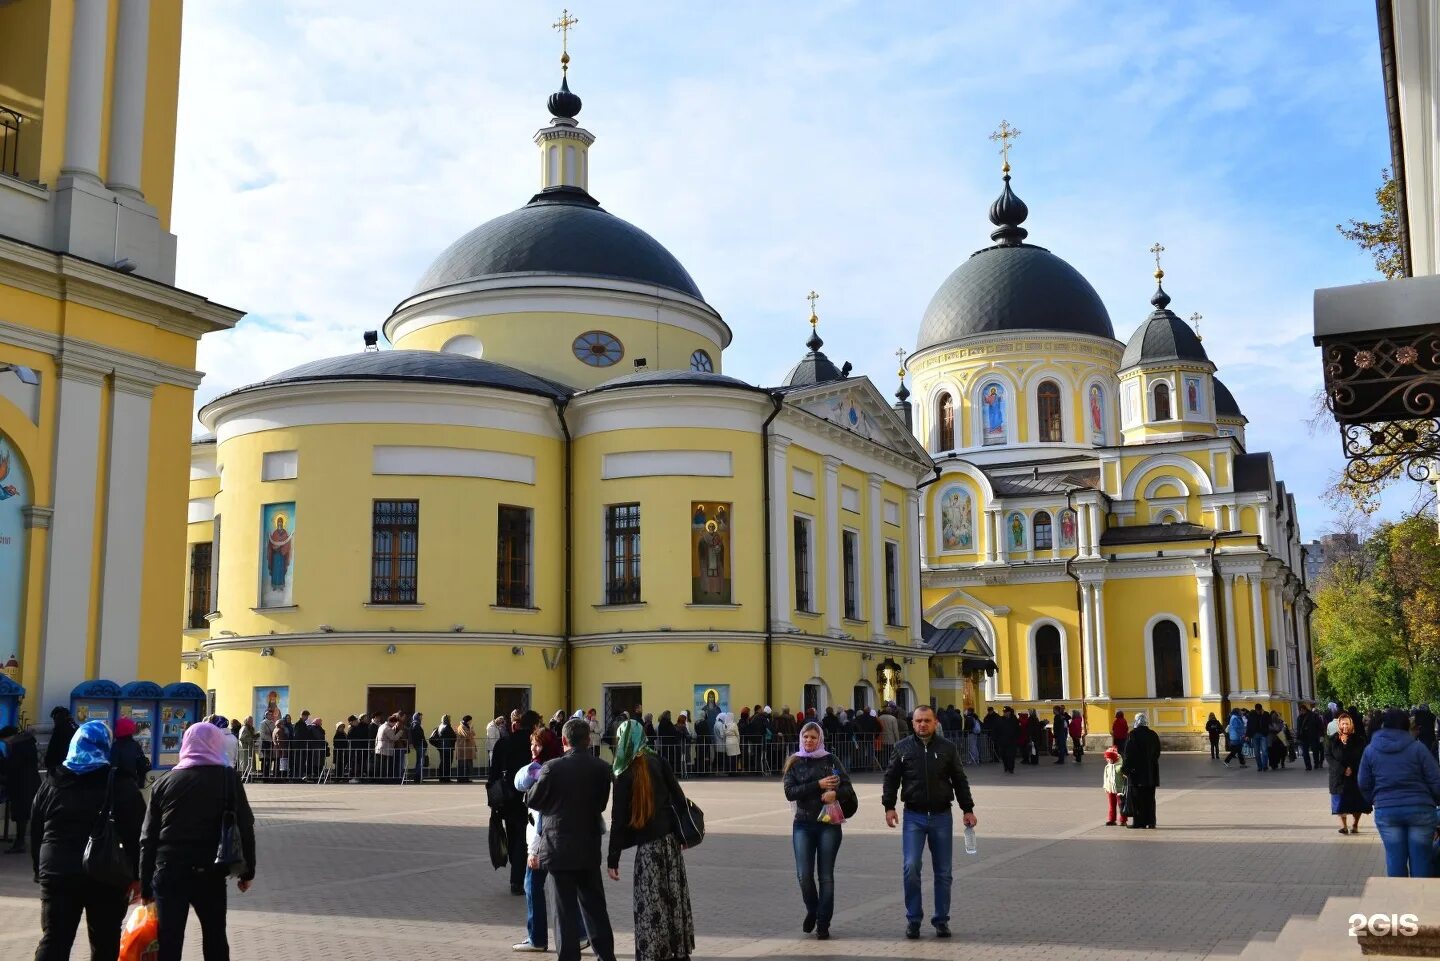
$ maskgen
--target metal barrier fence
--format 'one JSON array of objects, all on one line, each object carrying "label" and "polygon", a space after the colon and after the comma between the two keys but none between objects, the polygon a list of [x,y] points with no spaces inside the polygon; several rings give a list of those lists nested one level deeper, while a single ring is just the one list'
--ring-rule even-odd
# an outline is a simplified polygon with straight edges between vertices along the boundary
[{"label": "metal barrier fence", "polygon": [[[343,743],[337,747],[314,740],[287,746],[262,745],[252,756],[242,753],[236,765],[246,782],[358,783],[483,782],[488,774],[488,757],[483,744],[477,744],[473,760],[462,750],[441,751],[429,745],[423,757],[413,749],[378,755],[372,746]],[[656,739],[651,746],[683,780],[710,777],[779,777],[796,744],[775,737],[745,736],[726,744],[710,739]],[[877,773],[883,771],[892,749],[879,736],[835,734],[826,745],[849,773]],[[957,743],[963,764],[970,766],[999,760],[987,735],[954,735],[951,739]],[[603,742],[591,748],[607,761],[613,758],[613,746]]]}]

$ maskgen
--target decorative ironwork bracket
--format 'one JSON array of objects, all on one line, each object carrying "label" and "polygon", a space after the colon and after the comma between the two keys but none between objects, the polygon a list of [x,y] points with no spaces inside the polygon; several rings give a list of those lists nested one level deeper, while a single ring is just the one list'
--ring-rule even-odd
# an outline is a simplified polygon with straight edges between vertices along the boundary
[{"label": "decorative ironwork bracket", "polygon": [[1347,458],[1346,477],[1359,484],[1373,484],[1404,473],[1416,481],[1431,480],[1432,467],[1440,458],[1440,326],[1431,325],[1406,331],[1393,330],[1322,339],[1326,404],[1339,423],[1343,454]]}]

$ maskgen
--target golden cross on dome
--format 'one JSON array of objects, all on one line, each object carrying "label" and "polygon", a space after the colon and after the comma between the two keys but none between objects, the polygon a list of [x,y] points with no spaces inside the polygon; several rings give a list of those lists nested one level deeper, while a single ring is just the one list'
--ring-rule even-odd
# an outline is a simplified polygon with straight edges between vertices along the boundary
[{"label": "golden cross on dome", "polygon": [[811,308],[811,315],[809,319],[812,327],[816,326],[818,322],[818,317],[815,308],[815,302],[819,299],[820,295],[813,290],[808,294],[806,299],[810,302]]},{"label": "golden cross on dome", "polygon": [[899,362],[899,368],[897,374],[903,381],[905,373],[905,360],[907,353],[903,347],[896,350],[895,355]]},{"label": "golden cross on dome", "polygon": [[1003,159],[1003,172],[1009,174],[1010,166],[1008,162],[1008,151],[1011,145],[1010,141],[1018,137],[1021,132],[1002,119],[1000,126],[988,137],[992,141],[997,141],[1001,143],[1000,153]]},{"label": "golden cross on dome", "polygon": [[1200,333],[1200,324],[1204,316],[1198,312],[1194,312],[1189,318],[1195,329],[1197,340],[1203,341],[1203,338]]},{"label": "golden cross on dome", "polygon": [[563,8],[562,17],[551,27],[562,32],[562,72],[567,71],[569,59],[568,52],[568,30],[580,21],[576,18],[569,17],[568,8]]},{"label": "golden cross on dome", "polygon": [[1158,280],[1163,278],[1164,273],[1161,267],[1161,254],[1167,249],[1157,242],[1148,250],[1154,255],[1156,268],[1154,276]]}]

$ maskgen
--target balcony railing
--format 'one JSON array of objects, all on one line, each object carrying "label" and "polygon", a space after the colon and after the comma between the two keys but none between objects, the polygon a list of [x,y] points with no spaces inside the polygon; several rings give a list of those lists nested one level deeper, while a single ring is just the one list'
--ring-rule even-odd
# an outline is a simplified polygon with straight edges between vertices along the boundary
[{"label": "balcony railing", "polygon": [[20,140],[22,127],[26,120],[20,113],[0,105],[0,173],[20,180]]}]

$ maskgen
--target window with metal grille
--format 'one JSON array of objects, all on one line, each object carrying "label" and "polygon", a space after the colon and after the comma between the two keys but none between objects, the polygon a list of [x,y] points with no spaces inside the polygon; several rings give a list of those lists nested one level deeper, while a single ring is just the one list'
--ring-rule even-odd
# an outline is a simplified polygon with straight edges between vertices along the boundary
[{"label": "window with metal grille", "polygon": [[607,505],[605,509],[606,535],[606,567],[605,604],[638,604],[641,600],[641,549],[640,504]]},{"label": "window with metal grille", "polygon": [[189,629],[202,629],[207,627],[206,615],[212,611],[211,602],[212,543],[207,542],[191,544],[189,608],[187,622]]},{"label": "window with metal grille", "polygon": [[955,449],[954,413],[954,405],[953,398],[948,393],[941,395],[938,407],[938,420],[939,430],[937,450],[942,451]]},{"label": "window with metal grille", "polygon": [[1040,442],[1061,442],[1063,438],[1062,407],[1059,387],[1055,382],[1046,380],[1039,385],[1037,392],[1037,400]]},{"label": "window with metal grille", "polygon": [[898,545],[893,542],[886,542],[884,546],[884,567],[886,602],[886,624],[892,626],[900,626],[900,599],[898,575]]},{"label": "window with metal grille", "polygon": [[842,532],[842,549],[844,593],[843,602],[844,616],[849,619],[856,620],[860,618],[859,595],[860,591],[858,562],[859,544],[859,537],[857,533],[849,530]]},{"label": "window with metal grille", "polygon": [[1182,659],[1184,652],[1180,629],[1173,621],[1163,620],[1156,623],[1152,630],[1152,659],[1155,678],[1155,697],[1185,697]]},{"label": "window with metal grille", "polygon": [[1038,550],[1050,550],[1053,546],[1053,526],[1051,516],[1046,511],[1037,511],[1033,518],[1033,549]]},{"label": "window with metal grille", "polygon": [[812,565],[811,560],[811,525],[809,520],[796,516],[793,521],[795,599],[795,606],[798,611],[814,612],[811,582]]},{"label": "window with metal grille", "polygon": [[1034,634],[1034,650],[1036,677],[1037,698],[1041,700],[1057,700],[1063,697],[1063,663],[1061,651],[1061,639],[1058,629],[1052,625],[1047,624],[1041,626]]},{"label": "window with metal grille", "polygon": [[1162,421],[1171,419],[1171,411],[1170,390],[1168,384],[1159,382],[1154,389],[1154,420]]},{"label": "window with metal grille", "polygon": [[372,579],[371,604],[418,604],[418,562],[419,500],[375,500],[373,504],[372,533]]},{"label": "window with metal grille", "polygon": [[531,593],[531,525],[532,511],[528,508],[500,505],[498,509],[497,566],[496,606],[510,608],[528,608],[532,606]]}]

